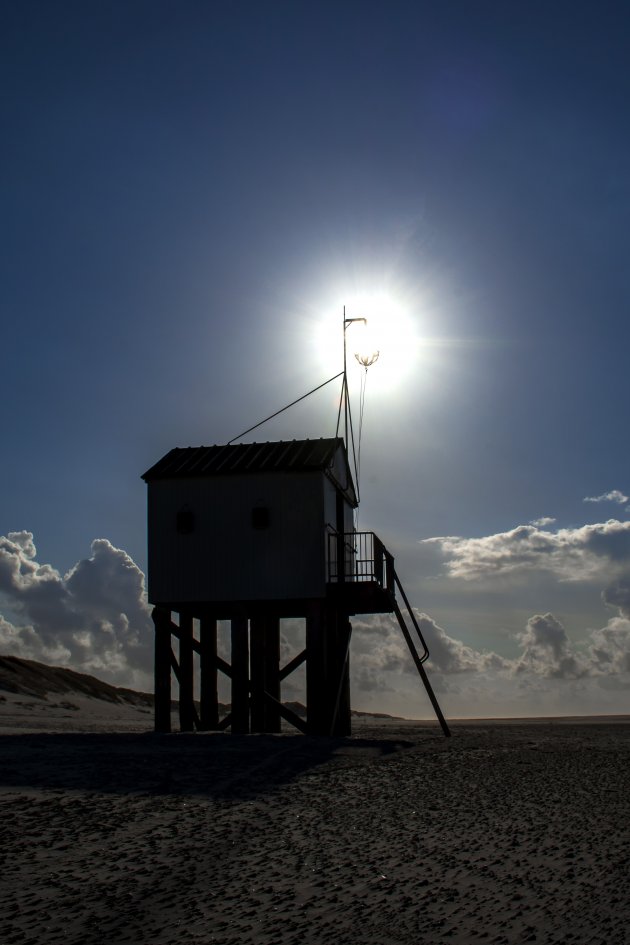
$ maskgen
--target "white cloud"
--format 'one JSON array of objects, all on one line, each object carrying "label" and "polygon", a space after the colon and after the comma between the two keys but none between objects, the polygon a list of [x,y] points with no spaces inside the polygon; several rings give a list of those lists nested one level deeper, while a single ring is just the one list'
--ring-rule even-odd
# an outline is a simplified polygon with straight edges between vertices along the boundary
[{"label": "white cloud", "polygon": [[[492,590],[509,605],[509,596],[519,579],[529,598],[539,592],[547,598],[554,593],[553,579],[566,587],[569,582],[592,587],[605,586],[601,596],[606,605],[617,608],[619,616],[610,619],[603,628],[583,630],[579,640],[574,641],[559,618],[552,613],[536,613],[528,619],[523,630],[513,635],[521,651],[514,658],[496,664],[496,671],[517,677],[525,687],[535,679],[577,680],[610,678],[630,672],[630,523],[612,519],[606,522],[545,532],[534,524],[519,526],[509,531],[479,538],[446,537],[424,540],[427,544],[440,549],[453,595],[461,594],[466,585],[474,581],[476,591],[481,585]],[[469,661],[473,665],[478,661],[473,654]],[[562,599],[569,603],[565,593]]]},{"label": "white cloud", "polygon": [[607,605],[618,607],[621,615],[630,619],[630,574],[627,573],[620,576],[608,585],[602,593],[602,598]]},{"label": "white cloud", "polygon": [[513,668],[516,673],[530,672],[554,678],[578,678],[587,674],[589,670],[587,662],[574,652],[565,629],[561,622],[551,612],[544,615],[534,615],[528,620],[525,630],[517,636],[523,650],[522,655],[515,662]]},{"label": "white cloud", "polygon": [[431,665],[434,669],[445,674],[455,674],[471,672],[484,672],[490,669],[507,669],[510,663],[497,654],[477,651],[460,641],[452,637],[430,617],[423,613],[417,613],[417,618],[422,634],[425,639],[430,653]]},{"label": "white cloud", "polygon": [[52,565],[38,563],[32,532],[22,531],[0,536],[0,593],[19,620],[17,625],[1,617],[0,644],[4,652],[39,660],[69,665],[78,670],[95,673],[105,679],[121,684],[146,686],[150,678],[152,658],[152,623],[144,589],[144,575],[130,557],[105,539],[96,539],[91,546],[92,556],[80,561],[63,577]]},{"label": "white cloud", "polygon": [[371,618],[359,617],[352,620],[351,670],[353,685],[361,692],[384,691],[393,688],[389,673],[399,675],[410,669],[411,659],[403,637],[395,621],[387,615],[379,615]]},{"label": "white cloud", "polygon": [[[427,664],[430,672],[448,676],[467,674],[499,673],[508,676],[528,674],[546,678],[571,679],[630,671],[630,620],[620,617],[612,618],[604,628],[590,631],[584,653],[572,643],[562,622],[551,613],[530,616],[523,630],[515,635],[522,652],[511,660],[491,651],[479,651],[452,637],[428,615],[416,611],[416,618],[430,653],[430,660]],[[373,618],[360,618],[353,621],[353,646],[354,672],[359,688],[367,690],[387,687],[385,680],[388,673],[416,673],[415,668],[403,636],[394,618],[384,615]]]},{"label": "white cloud", "polygon": [[487,576],[527,574],[532,571],[546,571],[565,581],[601,579],[630,564],[630,523],[612,519],[604,523],[547,531],[532,525],[521,525],[509,531],[479,538],[467,538],[450,536],[425,539],[420,544],[431,544],[439,546],[445,559],[449,576],[469,580]]},{"label": "white cloud", "polygon": [[[380,615],[373,617],[356,618],[352,621],[353,627],[351,664],[354,684],[362,691],[391,690],[396,684],[392,677],[407,674],[415,675],[417,671],[401,630],[393,616]],[[431,674],[452,676],[498,670],[509,670],[512,663],[495,653],[481,652],[452,637],[427,614],[414,610],[417,622],[430,654],[430,661],[427,665]],[[422,648],[417,640],[415,629],[409,624],[410,633],[420,653]]]},{"label": "white cloud", "polygon": [[[520,652],[511,660],[492,652],[480,651],[451,636],[430,617],[415,611],[431,654],[426,666],[430,681],[447,717],[617,714],[627,712],[627,693],[630,688],[630,621],[619,617],[612,618],[604,628],[590,631],[579,647],[572,642],[562,622],[552,613],[531,616],[516,638]],[[402,635],[392,617],[380,617],[354,619],[351,665],[353,704],[367,710],[386,711],[411,717],[432,717],[432,710]]]},{"label": "white cloud", "polygon": [[618,617],[610,620],[606,627],[592,632],[589,650],[590,664],[594,671],[609,676],[613,676],[630,673],[630,620],[623,617]]},{"label": "white cloud", "polygon": [[539,518],[531,521],[529,524],[540,528],[546,527],[556,522],[556,518],[547,516],[543,516]]},{"label": "white cloud", "polygon": [[599,496],[593,497],[584,497],[583,502],[591,503],[612,502],[619,504],[624,504],[629,501],[629,497],[619,490],[615,489]]}]

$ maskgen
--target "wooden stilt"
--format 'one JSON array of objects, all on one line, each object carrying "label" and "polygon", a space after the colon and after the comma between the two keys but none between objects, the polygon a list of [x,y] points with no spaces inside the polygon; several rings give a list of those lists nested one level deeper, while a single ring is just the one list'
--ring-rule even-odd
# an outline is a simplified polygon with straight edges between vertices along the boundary
[{"label": "wooden stilt", "polygon": [[334,643],[330,648],[331,656],[330,693],[334,700],[330,730],[330,734],[337,737],[346,737],[351,735],[351,714],[349,660],[349,648],[352,628],[350,622],[344,614],[329,615],[330,625],[329,634]]},{"label": "wooden stilt", "polygon": [[171,611],[161,607],[155,607],[152,612],[155,629],[154,695],[154,720],[155,731],[167,733],[171,731],[171,617]]},{"label": "wooden stilt", "polygon": [[231,714],[231,730],[233,734],[245,734],[249,732],[249,644],[248,621],[246,617],[237,617],[231,619],[231,640],[232,660],[231,699],[232,703]]},{"label": "wooden stilt", "polygon": [[334,607],[317,602],[313,604],[307,620],[306,637],[307,663],[307,699],[308,729],[310,734],[322,735],[347,736],[351,734],[350,692],[349,679],[349,649],[351,626],[345,613]]},{"label": "wooden stilt", "polygon": [[277,704],[272,703],[266,696],[270,696],[279,702],[280,696],[279,659],[280,655],[279,640],[279,618],[257,617],[250,620],[250,642],[251,698],[251,732],[279,732],[281,723]]},{"label": "wooden stilt", "polygon": [[251,687],[251,731],[258,733],[265,731],[265,665],[264,660],[266,639],[265,638],[265,618],[252,618],[250,622],[250,665]]},{"label": "wooden stilt", "polygon": [[[281,699],[280,666],[280,620],[276,617],[269,617],[267,621],[265,636],[265,651],[264,655],[265,671],[265,689],[268,694],[279,703]],[[265,731],[269,733],[279,733],[281,729],[281,718],[278,706],[267,700],[265,704]]]},{"label": "wooden stilt", "polygon": [[344,679],[339,708],[340,724],[344,730],[339,733],[349,737],[352,733],[351,712],[350,666],[350,645],[352,633],[352,623],[346,618],[343,623],[343,631],[342,654],[345,649],[344,672]]},{"label": "wooden stilt", "polygon": [[323,602],[313,601],[306,619],[306,652],[307,726],[309,734],[316,735],[328,735],[330,719],[326,703],[326,622],[325,607]]},{"label": "wooden stilt", "polygon": [[217,620],[202,617],[200,624],[200,726],[202,730],[217,730],[219,726],[218,695],[217,635]]},{"label": "wooden stilt", "polygon": [[194,730],[195,713],[194,700],[194,671],[193,648],[193,616],[181,613],[179,624],[179,669],[180,673],[179,688],[179,708],[180,728],[182,732]]}]

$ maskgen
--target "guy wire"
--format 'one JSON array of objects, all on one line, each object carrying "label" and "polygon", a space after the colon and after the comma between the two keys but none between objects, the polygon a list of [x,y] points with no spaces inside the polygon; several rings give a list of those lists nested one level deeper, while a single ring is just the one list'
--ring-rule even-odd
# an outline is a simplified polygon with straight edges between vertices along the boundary
[{"label": "guy wire", "polygon": [[246,435],[301,401],[333,381],[339,378],[344,372],[343,371],[335,375],[284,407],[262,420],[258,423],[229,440],[227,445],[231,445],[236,440]]}]

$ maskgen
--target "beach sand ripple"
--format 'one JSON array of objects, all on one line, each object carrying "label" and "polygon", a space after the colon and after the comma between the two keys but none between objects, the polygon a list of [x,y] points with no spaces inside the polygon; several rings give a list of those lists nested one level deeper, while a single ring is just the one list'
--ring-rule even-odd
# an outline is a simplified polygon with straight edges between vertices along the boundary
[{"label": "beach sand ripple", "polygon": [[458,723],[448,741],[429,723],[358,724],[353,739],[331,741],[294,735],[269,736],[31,733],[0,735],[0,806],[2,873],[0,941],[6,945],[44,942],[48,945],[322,945],[396,945],[536,942],[540,945],[626,945],[629,921],[630,724],[531,723]]}]

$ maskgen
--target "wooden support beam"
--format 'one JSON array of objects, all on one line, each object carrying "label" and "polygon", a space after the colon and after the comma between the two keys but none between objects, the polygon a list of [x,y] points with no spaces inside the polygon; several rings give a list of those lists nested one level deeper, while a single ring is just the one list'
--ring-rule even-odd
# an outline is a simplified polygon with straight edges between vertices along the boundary
[{"label": "wooden support beam", "polygon": [[307,673],[307,700],[308,730],[310,734],[319,735],[348,736],[351,732],[349,673],[349,646],[351,627],[345,611],[325,602],[315,602],[312,607],[306,625]]},{"label": "wooden support beam", "polygon": [[194,671],[193,648],[193,619],[191,615],[180,613],[179,634],[179,710],[180,728],[182,732],[194,730],[196,712],[194,704]]},{"label": "wooden support beam", "polygon": [[192,711],[192,715],[193,725],[195,730],[200,731],[201,729],[201,724],[200,719],[195,705],[193,701]]},{"label": "wooden support beam", "polygon": [[216,656],[215,660],[216,660],[217,669],[223,673],[229,678],[232,679],[232,667],[220,657]]},{"label": "wooden support beam", "polygon": [[[199,618],[199,641],[194,638],[192,612],[180,614],[179,625],[174,623],[168,608],[156,607],[154,613],[156,632],[156,731],[171,731],[171,672],[176,676],[180,691],[179,710],[181,731],[198,729],[222,731],[229,726],[234,734],[254,732],[280,732],[282,718],[301,731],[324,736],[350,735],[349,646],[351,627],[344,609],[324,600],[312,602],[306,617],[306,648],[281,668],[280,663],[280,622],[278,617],[259,611],[249,620],[243,613],[231,619],[231,666],[217,654],[217,620],[208,616]],[[306,682],[307,722],[281,704],[281,681],[306,662]],[[219,714],[217,681],[219,671],[231,678],[232,711],[221,721]],[[200,701],[198,714],[194,699],[194,652],[200,653]],[[179,640],[179,659],[175,658],[171,645],[171,636]]]},{"label": "wooden support beam", "polygon": [[223,719],[219,721],[218,728],[219,731],[223,731],[227,728],[231,726],[232,722],[232,715],[230,711]]},{"label": "wooden support beam", "polygon": [[219,723],[218,694],[217,639],[217,620],[202,617],[200,624],[200,726],[202,730],[217,730]]},{"label": "wooden support beam", "polygon": [[265,695],[272,698],[266,698],[264,705],[264,731],[268,733],[281,733],[281,714],[278,709],[281,704],[280,659],[280,621],[278,617],[269,617],[266,622],[264,660],[264,683]]},{"label": "wooden support beam", "polygon": [[279,678],[281,682],[283,680],[307,660],[307,650],[305,649],[279,670]]},{"label": "wooden support beam", "polygon": [[156,732],[171,732],[171,658],[170,611],[156,606],[151,613],[155,628],[154,675],[154,726]]},{"label": "wooden support beam", "polygon": [[265,731],[265,653],[266,639],[265,635],[266,621],[264,617],[250,619],[250,651],[251,731],[258,733]]},{"label": "wooden support beam", "polygon": [[330,728],[330,735],[337,737],[346,737],[351,735],[351,714],[349,664],[349,650],[352,628],[349,620],[341,612],[330,616],[330,632],[334,637],[331,648],[331,670],[330,674],[331,694],[334,698]]},{"label": "wooden support beam", "polygon": [[[279,619],[275,617],[266,616],[252,618],[250,622],[251,732],[280,732],[281,720],[277,707],[280,703],[280,685],[279,670],[280,648]],[[270,696],[271,700],[265,697]]]},{"label": "wooden support beam", "polygon": [[326,610],[323,602],[314,601],[306,618],[306,651],[307,729],[309,734],[316,735],[329,735],[330,717],[327,712],[326,697],[327,676],[326,671]]},{"label": "wooden support beam", "polygon": [[180,673],[179,665],[175,656],[171,648],[170,653],[170,660],[171,668],[176,679],[179,684],[181,676]]},{"label": "wooden support beam", "polygon": [[231,712],[231,729],[233,734],[244,734],[249,733],[249,712],[250,708],[249,689],[249,638],[247,617],[236,617],[231,620],[232,677],[231,696],[232,707]]},{"label": "wooden support beam", "polygon": [[[171,621],[171,634],[179,640],[181,635],[179,626]],[[201,653],[201,646],[200,642],[193,637],[192,644],[194,652]]]},{"label": "wooden support beam", "polygon": [[275,707],[278,714],[288,722],[304,734],[309,734],[307,722],[287,707],[267,693],[264,693],[265,697],[269,704]]}]

